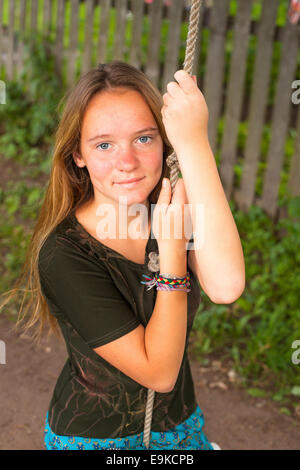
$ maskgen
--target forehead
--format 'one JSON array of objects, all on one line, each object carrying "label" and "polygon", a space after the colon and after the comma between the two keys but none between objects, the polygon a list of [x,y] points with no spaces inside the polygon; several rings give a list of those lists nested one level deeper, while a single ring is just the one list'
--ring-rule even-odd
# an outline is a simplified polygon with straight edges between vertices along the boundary
[{"label": "forehead", "polygon": [[122,130],[135,130],[136,126],[146,127],[151,125],[155,125],[155,119],[148,105],[143,97],[137,91],[123,88],[119,88],[114,90],[97,93],[91,100],[88,105],[84,114],[82,126],[82,133],[91,133],[101,130],[101,133],[111,133]]}]

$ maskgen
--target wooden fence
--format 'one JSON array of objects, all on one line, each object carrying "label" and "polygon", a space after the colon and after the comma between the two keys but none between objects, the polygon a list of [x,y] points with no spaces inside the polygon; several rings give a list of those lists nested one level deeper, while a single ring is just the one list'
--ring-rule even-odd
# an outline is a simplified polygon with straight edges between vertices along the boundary
[{"label": "wooden fence", "polygon": [[[237,10],[235,15],[229,15],[230,0],[206,0],[202,6],[194,71],[209,108],[209,136],[211,147],[217,157],[219,172],[228,199],[233,197],[240,209],[247,210],[251,204],[259,204],[272,218],[278,216],[278,199],[283,169],[289,174],[285,190],[292,196],[300,196],[300,115],[297,104],[292,102],[293,83],[297,78],[299,51],[299,25],[291,25],[287,18],[286,25],[278,26],[276,22],[280,0],[263,0],[259,21],[252,21],[253,0],[237,0]],[[114,59],[124,60],[143,70],[162,92],[178,68],[182,67],[185,45],[186,23],[189,13],[184,0],[173,0],[171,7],[166,7],[163,0],[154,0],[150,6],[142,0],[43,0],[9,0],[8,22],[3,24],[3,7],[6,0],[0,0],[0,71],[2,63],[7,81],[17,77],[22,70],[24,57],[24,35],[29,32],[32,41],[37,31],[50,35],[53,39],[51,47],[55,58],[57,72],[69,86],[82,74],[98,63]],[[296,135],[294,142],[294,153],[288,162],[285,156],[285,147],[288,136],[294,128]],[[279,43],[281,48],[277,77],[271,76],[274,47]],[[263,159],[261,150],[263,130],[267,124],[270,129],[270,139],[267,154]],[[247,125],[246,140],[242,154],[237,145],[241,122]],[[251,86],[246,87],[245,76],[252,59],[253,70]],[[84,21],[84,40],[79,39],[79,21]],[[275,91],[271,108],[268,102],[271,85]],[[250,48],[250,42],[255,37],[255,58]],[[259,177],[262,182],[260,192],[257,190],[259,169]],[[115,26],[112,34],[112,14]],[[113,34],[113,47],[110,39]]]}]

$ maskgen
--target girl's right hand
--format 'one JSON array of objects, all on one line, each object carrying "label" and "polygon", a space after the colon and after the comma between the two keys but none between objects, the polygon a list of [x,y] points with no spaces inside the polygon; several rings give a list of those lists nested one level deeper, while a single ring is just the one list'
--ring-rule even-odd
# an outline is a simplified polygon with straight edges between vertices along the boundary
[{"label": "girl's right hand", "polygon": [[157,202],[153,212],[153,232],[158,244],[160,253],[164,250],[168,250],[171,252],[179,251],[177,252],[186,251],[186,243],[190,240],[191,234],[186,239],[184,232],[184,207],[188,202],[185,190],[183,179],[179,178],[175,186],[173,194],[172,195],[170,180],[167,178],[163,178],[166,182],[166,187],[162,186]]}]

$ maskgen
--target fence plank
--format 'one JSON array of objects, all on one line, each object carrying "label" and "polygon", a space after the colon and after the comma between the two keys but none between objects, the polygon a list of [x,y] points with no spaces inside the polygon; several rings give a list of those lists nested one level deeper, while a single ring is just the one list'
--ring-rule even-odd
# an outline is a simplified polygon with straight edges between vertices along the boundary
[{"label": "fence plank", "polygon": [[98,63],[102,63],[106,62],[107,53],[108,33],[109,29],[110,9],[111,0],[101,0],[99,1],[101,11],[100,14],[100,28],[99,32],[98,51]]},{"label": "fence plank", "polygon": [[237,14],[234,29],[234,34],[233,49],[230,67],[229,81],[225,104],[225,117],[224,128],[220,156],[220,175],[227,198],[230,199],[233,187],[234,171],[234,166],[236,158],[236,148],[237,138],[241,113],[241,108],[243,96],[245,75],[247,60],[252,4],[252,0],[239,0]]},{"label": "fence plank", "polygon": [[71,18],[70,29],[70,34],[69,49],[67,53],[68,58],[67,65],[67,83],[69,87],[74,83],[75,79],[76,69],[76,62],[78,51],[78,26],[79,4],[79,0],[72,0]]},{"label": "fence plank", "polygon": [[292,159],[290,169],[288,185],[288,188],[292,197],[300,196],[300,109],[298,104],[297,129],[297,138],[295,144],[295,150]]},{"label": "fence plank", "polygon": [[20,0],[20,13],[19,24],[18,45],[18,51],[17,62],[16,66],[18,75],[21,73],[24,66],[24,37],[26,30],[26,22],[27,0]]},{"label": "fence plank", "polygon": [[92,58],[93,44],[93,30],[94,8],[94,0],[85,0],[85,22],[84,45],[84,49],[82,63],[82,74],[86,73],[91,67]]},{"label": "fence plank", "polygon": [[31,17],[30,28],[31,32],[35,32],[37,29],[38,8],[38,0],[31,0]]},{"label": "fence plank", "polygon": [[148,42],[148,49],[147,56],[148,54],[146,69],[146,74],[151,81],[157,86],[159,86],[158,82],[160,73],[160,62],[159,58],[161,39],[161,31],[163,8],[163,0],[157,0],[149,5],[149,18],[150,24]]},{"label": "fence plank", "polygon": [[55,52],[54,50],[56,72],[62,80],[63,57],[63,43],[64,27],[65,5],[65,0],[57,0],[57,10],[56,27],[56,31]]},{"label": "fence plank", "polygon": [[291,102],[290,92],[291,88],[291,84],[295,77],[298,55],[300,25],[292,25],[288,20],[283,33],[282,51],[281,54],[280,69],[273,113],[271,140],[267,158],[267,166],[264,178],[263,193],[262,198],[256,203],[261,207],[272,217],[276,216],[278,191],[280,182],[280,176],[284,155],[284,150],[290,114]]},{"label": "fence plank", "polygon": [[208,135],[211,148],[214,153],[217,151],[217,128],[220,117],[222,98],[225,56],[226,29],[227,25],[227,19],[230,0],[214,0],[214,1],[211,13],[210,30],[211,30],[210,36],[209,47],[206,64],[206,70],[204,82],[204,94],[208,107],[210,116],[208,124]]},{"label": "fence plank", "polygon": [[24,34],[26,30],[26,21],[27,3],[28,3],[27,0],[20,0],[20,11],[19,26],[20,32]]},{"label": "fence plank", "polygon": [[142,53],[141,55],[142,50],[141,43],[143,23],[144,17],[143,19],[144,7],[144,2],[137,0],[132,0],[132,11],[133,15],[132,24],[132,38],[131,42],[129,62],[135,67],[140,68],[142,61]]},{"label": "fence plank", "polygon": [[161,90],[162,88],[162,92],[166,92],[166,86],[169,81],[174,80],[174,74],[178,67],[178,61],[180,42],[181,22],[184,5],[184,0],[173,0],[170,9],[170,16],[169,23],[167,44],[162,83]]},{"label": "fence plank", "polygon": [[273,42],[279,0],[264,0],[258,32],[256,53],[253,82],[251,93],[248,134],[246,144],[241,183],[240,187],[234,193],[234,198],[238,206],[242,210],[248,210],[250,206],[254,201],[257,167],[259,159],[262,134],[265,116],[265,110],[267,101],[270,78],[270,73],[272,60]]},{"label": "fence plank", "polygon": [[124,60],[125,42],[126,19],[127,19],[127,0],[116,0],[116,22],[115,41],[114,46],[113,59],[118,60]]},{"label": "fence plank", "polygon": [[10,0],[9,5],[9,13],[8,36],[7,50],[6,59],[6,76],[8,80],[12,80],[13,79],[14,67],[14,31],[15,9],[15,0]]},{"label": "fence plank", "polygon": [[[44,0],[43,19],[43,31],[45,35],[48,35],[50,33],[51,29],[52,9],[52,4],[51,0]],[[73,7],[73,0],[72,2],[72,9]]]}]

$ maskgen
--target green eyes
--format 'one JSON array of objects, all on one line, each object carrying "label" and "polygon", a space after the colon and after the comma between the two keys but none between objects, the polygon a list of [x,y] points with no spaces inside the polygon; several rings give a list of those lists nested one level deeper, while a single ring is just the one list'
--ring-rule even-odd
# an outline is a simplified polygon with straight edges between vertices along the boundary
[{"label": "green eyes", "polygon": [[[138,138],[142,144],[146,144],[150,143],[153,139],[153,137],[149,136],[142,136]],[[112,144],[105,142],[102,143],[97,145],[96,148],[102,150],[107,150],[109,149],[108,145],[109,146]]]}]

